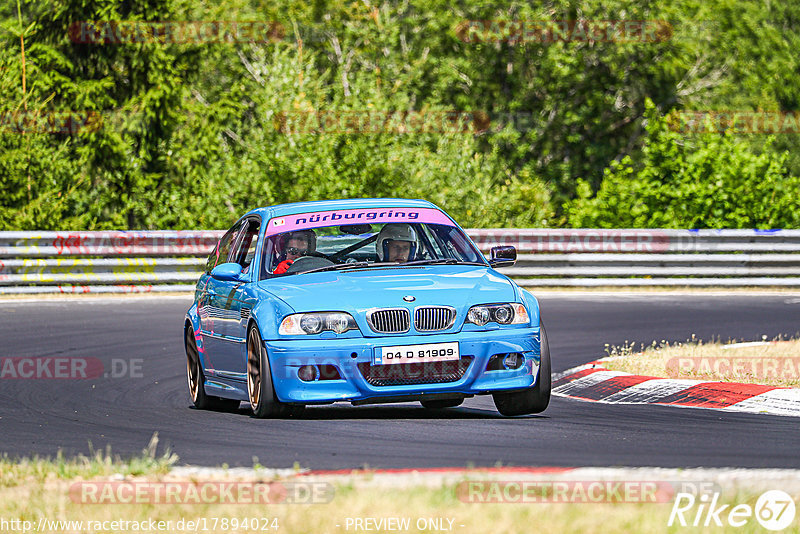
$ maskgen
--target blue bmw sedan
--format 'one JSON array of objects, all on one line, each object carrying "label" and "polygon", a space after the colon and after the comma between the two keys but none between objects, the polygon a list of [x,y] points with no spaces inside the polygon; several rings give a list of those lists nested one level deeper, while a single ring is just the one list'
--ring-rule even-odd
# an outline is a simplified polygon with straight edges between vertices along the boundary
[{"label": "blue bmw sedan", "polygon": [[508,416],[543,412],[549,403],[551,384],[549,348],[536,297],[496,270],[516,262],[514,247],[493,247],[488,261],[456,222],[442,210],[427,201],[396,199],[361,199],[294,203],[256,209],[244,215],[220,239],[197,282],[194,301],[184,320],[188,385],[192,401],[198,409],[233,409],[246,400],[257,418],[299,414],[305,406],[347,402],[361,404],[419,401],[426,409],[457,407],[468,397],[491,394],[498,412]]}]

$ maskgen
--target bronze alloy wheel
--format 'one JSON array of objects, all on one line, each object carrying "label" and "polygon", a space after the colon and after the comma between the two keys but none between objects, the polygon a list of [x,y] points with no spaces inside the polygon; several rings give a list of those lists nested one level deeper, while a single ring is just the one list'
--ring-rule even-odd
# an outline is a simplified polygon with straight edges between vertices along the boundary
[{"label": "bronze alloy wheel", "polygon": [[257,326],[253,325],[248,331],[247,344],[247,388],[252,411],[254,416],[260,418],[283,416],[296,416],[303,412],[304,405],[286,404],[279,402],[275,394],[268,355],[262,344],[261,338]]},{"label": "bronze alloy wheel", "polygon": [[194,403],[197,399],[198,384],[197,377],[197,364],[193,362],[191,358],[187,357],[187,375],[188,385],[191,399]]},{"label": "bronze alloy wheel", "polygon": [[210,396],[205,393],[205,378],[201,367],[199,353],[191,325],[187,325],[185,329],[185,346],[187,361],[187,381],[191,400],[195,407],[199,409],[206,409],[226,411],[232,411],[238,408],[240,401],[233,399],[222,398],[214,396]]},{"label": "bronze alloy wheel", "polygon": [[193,403],[197,404],[197,398],[200,385],[199,358],[195,340],[193,338],[193,331],[187,328],[185,331],[186,340],[187,372],[187,381],[191,399]]},{"label": "bronze alloy wheel", "polygon": [[251,328],[248,335],[247,352],[247,381],[249,400],[254,412],[255,412],[259,404],[261,397],[261,343],[260,336],[255,328]]}]

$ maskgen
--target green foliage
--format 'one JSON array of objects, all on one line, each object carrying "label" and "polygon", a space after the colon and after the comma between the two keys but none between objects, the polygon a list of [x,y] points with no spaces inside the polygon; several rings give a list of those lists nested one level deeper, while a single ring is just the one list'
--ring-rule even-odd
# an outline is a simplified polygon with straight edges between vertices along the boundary
[{"label": "green foliage", "polygon": [[646,114],[647,130],[641,157],[635,163],[629,155],[606,168],[601,188],[594,195],[587,181],[579,181],[578,198],[567,203],[566,211],[570,221],[577,226],[605,228],[619,227],[640,228],[784,228],[800,226],[800,177],[790,175],[786,167],[787,152],[776,157],[769,153],[755,154],[730,134],[700,134],[690,139],[670,128],[669,121],[659,115],[651,103]]},{"label": "green foliage", "polygon": [[[637,0],[551,0],[543,4],[503,0],[484,5],[428,0],[297,3],[286,0],[228,0],[210,5],[184,0],[22,0],[0,4],[0,113],[97,112],[103,119],[102,128],[70,134],[0,130],[0,229],[225,228],[248,208],[275,203],[327,198],[400,196],[426,198],[449,210],[464,226],[797,226],[790,193],[800,172],[798,135],[781,135],[767,143],[760,137],[687,137],[666,130],[659,117],[672,110],[737,109],[797,110],[800,106],[799,6],[787,0],[764,4],[755,0],[644,2]],[[75,21],[276,21],[286,37],[266,42],[188,42],[74,43],[68,36]],[[492,20],[667,20],[672,32],[656,42],[515,42],[465,39],[464,22]],[[287,132],[280,120],[294,113],[356,112],[473,112],[491,119],[490,129],[459,132]],[[25,44],[26,68],[23,92],[21,35]]]},{"label": "green foliage", "polygon": [[[356,70],[350,74],[346,90],[342,84],[330,82],[329,78],[340,79],[340,73],[321,76],[314,71],[320,55],[312,51],[300,53],[296,47],[285,45],[270,50],[256,47],[245,60],[249,79],[239,107],[246,109],[247,113],[231,119],[229,132],[223,132],[223,149],[218,155],[218,161],[209,168],[198,168],[192,183],[208,184],[209,188],[194,196],[196,202],[207,205],[203,212],[214,212],[212,203],[224,198],[223,220],[208,221],[212,224],[223,225],[253,204],[265,204],[331,198],[396,196],[429,199],[448,209],[466,225],[502,224],[508,221],[542,226],[550,215],[548,190],[540,181],[510,174],[497,155],[479,152],[473,133],[359,132],[345,128],[344,133],[317,133],[314,110],[323,110],[334,115],[347,112],[363,115],[374,110],[383,118],[385,110],[404,110],[407,104],[395,102],[408,96],[404,91],[385,91],[381,86],[382,73],[375,70]],[[216,107],[209,105],[197,110],[211,121]],[[425,111],[436,114],[448,111],[432,101]],[[279,118],[289,116],[289,121],[283,129]],[[402,75],[390,73],[389,79],[396,79]],[[297,124],[299,132],[293,134],[292,124]],[[202,157],[202,147],[198,146],[197,158]]]},{"label": "green foliage", "polygon": [[[2,26],[6,31],[0,38],[0,138],[0,230],[30,229],[55,226],[64,221],[69,225],[80,227],[85,222],[75,210],[75,203],[70,195],[81,186],[80,164],[71,154],[72,144],[70,138],[64,134],[51,134],[43,131],[49,111],[41,101],[29,97],[37,89],[36,84],[23,94],[21,84],[23,75],[19,35],[28,38],[33,34],[34,26],[22,27],[15,18]],[[38,74],[38,59],[52,51],[46,47],[34,47],[27,50],[26,75],[35,80]]]}]

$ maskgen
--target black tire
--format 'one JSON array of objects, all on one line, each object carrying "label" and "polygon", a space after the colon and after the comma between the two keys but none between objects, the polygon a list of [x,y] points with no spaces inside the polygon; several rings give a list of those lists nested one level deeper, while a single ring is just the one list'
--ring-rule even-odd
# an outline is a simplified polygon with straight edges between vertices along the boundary
[{"label": "black tire", "polygon": [[247,344],[247,389],[253,415],[258,418],[265,418],[300,415],[304,411],[305,405],[291,405],[280,403],[275,395],[269,359],[257,327],[253,324],[248,331]]},{"label": "black tire", "polygon": [[199,354],[191,325],[185,328],[185,346],[187,358],[187,381],[191,400],[196,408],[201,410],[234,411],[238,409],[240,401],[233,399],[228,399],[207,395],[205,391],[205,379],[202,367],[200,364]]},{"label": "black tire", "polygon": [[459,399],[448,399],[434,400],[420,401],[422,406],[427,409],[443,409],[447,408],[456,407],[460,405],[464,402],[463,398]]},{"label": "black tire", "polygon": [[505,416],[513,416],[537,413],[543,412],[548,406],[551,393],[551,360],[548,340],[544,324],[540,321],[541,335],[541,360],[537,376],[536,384],[532,387],[525,390],[511,393],[497,393],[493,394],[494,403],[499,413]]}]

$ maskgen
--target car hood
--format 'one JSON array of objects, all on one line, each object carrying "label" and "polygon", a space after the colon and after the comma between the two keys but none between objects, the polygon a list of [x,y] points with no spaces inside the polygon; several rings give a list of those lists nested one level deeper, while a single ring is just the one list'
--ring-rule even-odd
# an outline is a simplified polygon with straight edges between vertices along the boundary
[{"label": "car hood", "polygon": [[[381,268],[302,274],[260,281],[259,286],[287,304],[297,312],[320,311],[345,311],[358,314],[371,308],[386,307],[412,307],[428,305],[447,305],[455,307],[461,314],[467,306],[484,303],[512,302],[517,300],[515,289],[509,279],[488,267],[478,266],[450,266],[441,265],[395,268]],[[412,302],[405,301],[403,297],[414,297]]]}]

